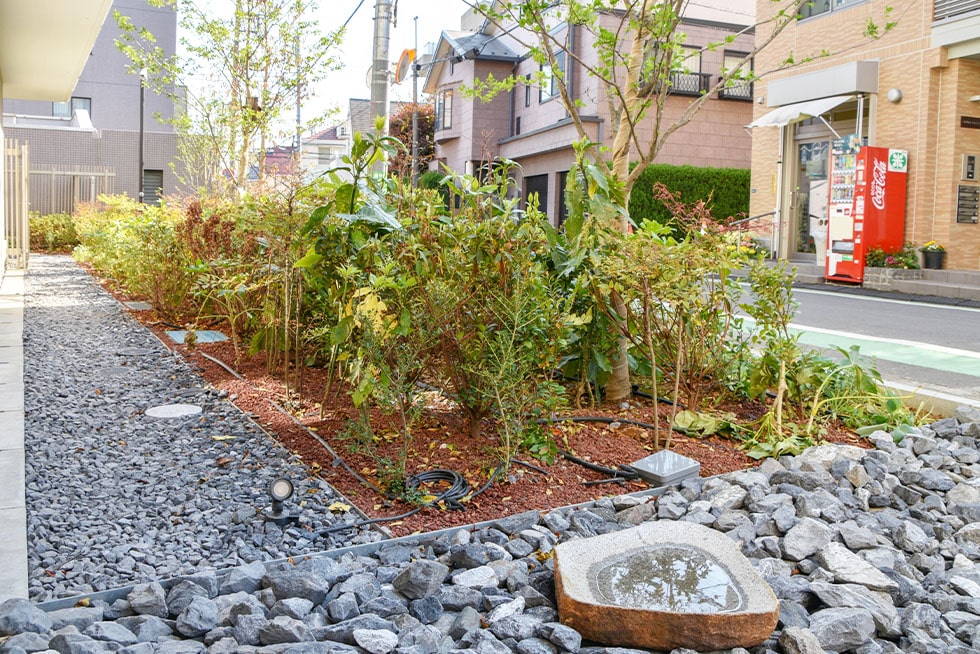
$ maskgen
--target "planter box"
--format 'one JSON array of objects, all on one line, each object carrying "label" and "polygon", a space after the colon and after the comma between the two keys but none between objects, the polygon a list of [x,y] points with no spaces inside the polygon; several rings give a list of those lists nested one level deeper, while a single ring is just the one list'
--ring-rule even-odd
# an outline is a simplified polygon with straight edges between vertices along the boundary
[{"label": "planter box", "polygon": [[864,271],[864,277],[863,286],[875,290],[893,290],[892,280],[915,280],[922,279],[922,270],[916,269],[886,268],[882,267],[866,267]]}]

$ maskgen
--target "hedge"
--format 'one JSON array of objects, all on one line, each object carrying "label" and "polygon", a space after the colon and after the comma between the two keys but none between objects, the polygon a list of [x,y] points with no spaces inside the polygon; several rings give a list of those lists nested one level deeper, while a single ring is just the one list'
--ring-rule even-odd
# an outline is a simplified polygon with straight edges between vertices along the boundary
[{"label": "hedge", "polygon": [[750,170],[731,168],[708,168],[685,165],[681,166],[662,164],[652,164],[644,171],[632,189],[629,205],[631,219],[638,224],[649,218],[663,224],[674,224],[672,217],[663,203],[653,197],[653,187],[656,182],[661,182],[674,194],[680,193],[679,200],[688,204],[710,199],[708,207],[715,219],[721,222],[728,222],[748,216],[750,193]]}]

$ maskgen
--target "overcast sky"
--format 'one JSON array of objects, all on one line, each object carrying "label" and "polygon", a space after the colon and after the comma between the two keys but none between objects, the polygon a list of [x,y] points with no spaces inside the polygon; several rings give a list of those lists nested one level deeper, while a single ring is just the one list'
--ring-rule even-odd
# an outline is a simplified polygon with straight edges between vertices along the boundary
[{"label": "overcast sky", "polygon": [[[327,124],[337,124],[346,114],[348,98],[370,98],[368,73],[372,62],[372,48],[374,24],[375,0],[364,0],[359,9],[354,13],[361,0],[320,0],[319,21],[326,30],[333,30],[341,26],[352,15],[342,49],[341,59],[344,63],[343,69],[330,74],[326,82],[318,89],[317,98],[304,108],[310,118],[331,106],[339,107],[342,111]],[[442,30],[459,30],[460,18],[468,6],[461,0],[397,0],[397,25],[392,28],[389,49],[389,59],[395,63],[403,50],[413,48],[415,39],[415,19],[417,15],[419,49],[424,51],[425,43],[436,42]],[[388,100],[412,101],[412,86],[410,78],[400,85],[391,85]]]}]

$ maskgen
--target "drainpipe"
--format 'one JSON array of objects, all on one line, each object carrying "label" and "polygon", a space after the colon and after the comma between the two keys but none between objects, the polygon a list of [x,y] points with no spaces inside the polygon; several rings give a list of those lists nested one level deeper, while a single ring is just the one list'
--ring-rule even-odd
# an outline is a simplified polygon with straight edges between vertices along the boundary
[{"label": "drainpipe", "polygon": [[[509,128],[509,136],[515,136],[516,126],[515,127],[516,117],[515,119],[516,111],[515,105],[516,97],[516,83],[510,90],[510,105]],[[519,63],[520,62],[515,62],[512,68],[511,77],[516,81],[516,73]]]},{"label": "drainpipe", "polygon": [[783,175],[784,147],[785,133],[787,126],[781,124],[778,128],[778,153],[776,177],[776,203],[774,215],[773,236],[773,242],[772,246],[774,258],[778,259],[780,255],[780,245],[783,197]]}]

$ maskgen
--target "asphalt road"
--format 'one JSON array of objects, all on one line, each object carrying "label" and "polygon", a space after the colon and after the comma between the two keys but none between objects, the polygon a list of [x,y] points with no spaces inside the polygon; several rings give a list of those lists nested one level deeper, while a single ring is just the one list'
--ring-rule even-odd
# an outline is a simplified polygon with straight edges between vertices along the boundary
[{"label": "asphalt road", "polygon": [[862,353],[875,359],[878,368],[886,382],[899,384],[906,387],[961,397],[980,404],[980,309],[926,303],[797,288],[793,292],[800,305],[792,326],[801,332],[801,344],[825,350],[837,346],[847,349],[852,345],[858,345]]}]

